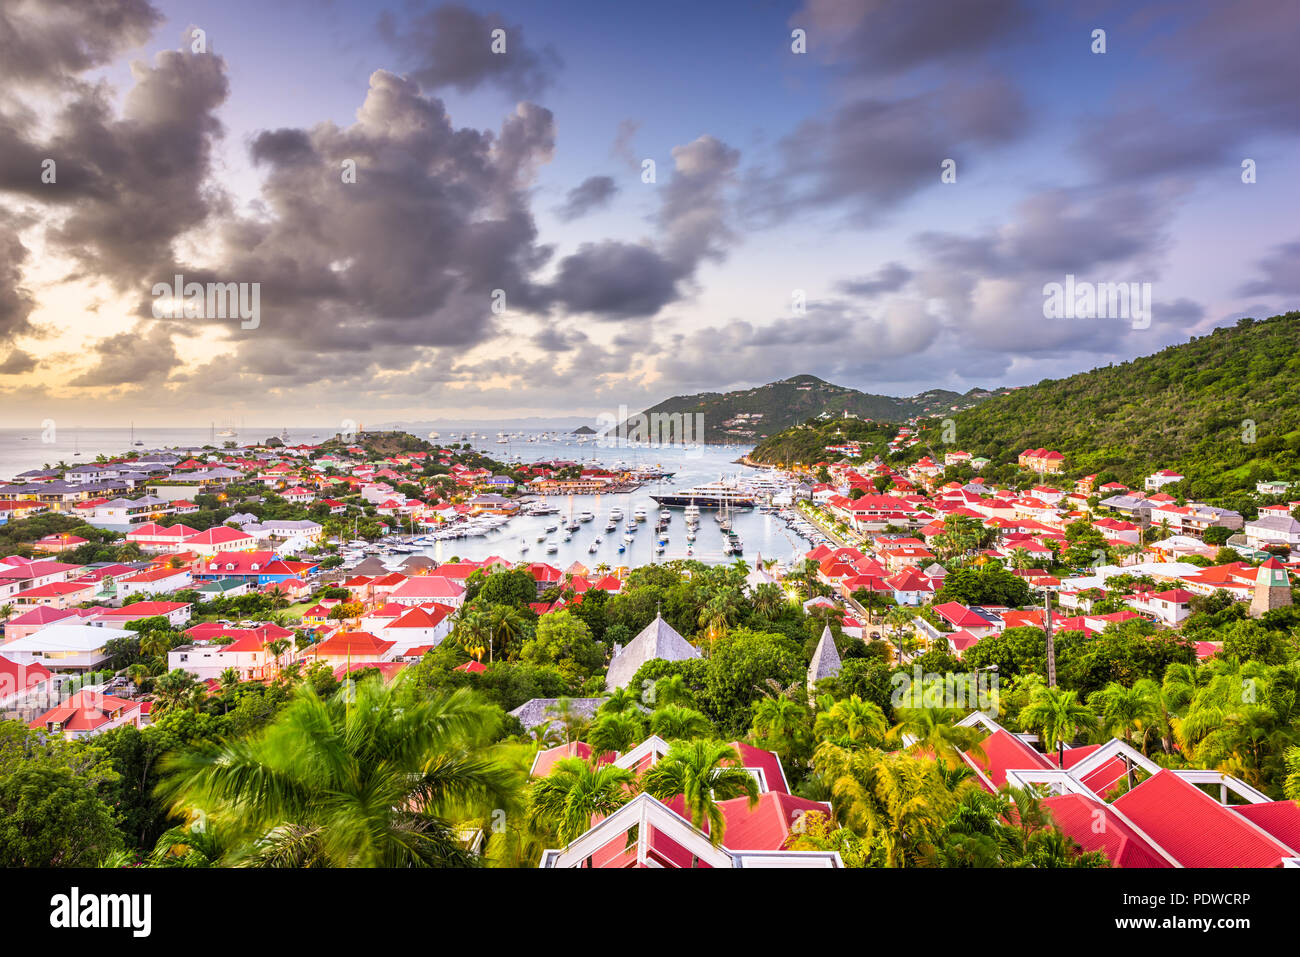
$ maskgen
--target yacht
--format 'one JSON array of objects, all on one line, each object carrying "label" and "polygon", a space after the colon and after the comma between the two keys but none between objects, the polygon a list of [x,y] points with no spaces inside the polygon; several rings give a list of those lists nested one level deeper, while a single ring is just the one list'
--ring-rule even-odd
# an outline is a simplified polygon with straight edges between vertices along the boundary
[{"label": "yacht", "polygon": [[594,519],[594,515],[589,509],[584,509],[579,516],[579,521],[584,523],[592,521]]},{"label": "yacht", "polygon": [[615,522],[620,521],[623,517],[623,510],[619,507],[615,507],[611,509],[610,515],[610,519]]},{"label": "yacht", "polygon": [[700,516],[700,507],[692,502],[685,507],[684,512],[684,518],[689,523],[698,523]]},{"label": "yacht", "polygon": [[652,499],[662,507],[671,508],[686,508],[692,505],[709,508],[753,509],[756,503],[755,493],[733,482],[719,481],[665,494],[650,495]]},{"label": "yacht", "polygon": [[647,509],[639,506],[635,509],[633,515],[636,522],[643,522],[647,520]]}]

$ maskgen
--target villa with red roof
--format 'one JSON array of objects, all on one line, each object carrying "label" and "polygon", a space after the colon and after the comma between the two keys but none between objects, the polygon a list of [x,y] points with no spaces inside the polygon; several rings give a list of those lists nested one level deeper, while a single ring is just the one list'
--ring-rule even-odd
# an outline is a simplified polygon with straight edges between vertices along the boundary
[{"label": "villa with red roof", "polygon": [[208,557],[227,552],[247,551],[254,548],[257,540],[254,536],[244,531],[226,526],[217,526],[184,539],[180,547]]},{"label": "villa with red roof", "polygon": [[465,588],[461,585],[442,577],[436,573],[407,579],[389,593],[387,600],[405,605],[420,605],[430,601],[459,608],[464,601]]},{"label": "villa with red roof", "polygon": [[[707,821],[702,830],[691,824],[681,797],[662,802],[642,792],[609,816],[593,818],[593,827],[564,848],[544,851],[539,867],[546,868],[592,867],[627,868],[843,867],[838,852],[785,850],[807,813],[831,815],[829,804],[790,795],[778,756],[742,743],[733,743],[746,770],[756,777],[760,799],[752,808],[745,797],[718,802],[725,826],[719,845],[710,842]],[[653,735],[624,755],[603,755],[599,760],[640,774],[663,758],[669,751],[668,743]],[[532,776],[548,775],[558,761],[571,756],[591,760],[590,748],[580,742],[538,752],[531,771]],[[628,837],[635,828],[635,839]]]},{"label": "villa with red roof", "polygon": [[79,691],[28,724],[33,729],[61,733],[68,738],[84,738],[128,724],[141,727],[148,717],[149,707],[147,703],[86,691]]},{"label": "villa with red roof", "polygon": [[959,724],[982,727],[990,733],[980,742],[981,755],[973,750],[963,756],[981,784],[990,792],[1005,784],[1021,788],[1033,784],[1050,792],[1043,804],[1055,825],[1087,851],[1100,850],[1118,867],[1300,868],[1300,806],[1291,801],[1275,801],[1228,773],[1213,770],[1166,769],[1117,738],[1103,744],[1061,749],[1060,753],[1046,756],[981,712],[974,712]]}]

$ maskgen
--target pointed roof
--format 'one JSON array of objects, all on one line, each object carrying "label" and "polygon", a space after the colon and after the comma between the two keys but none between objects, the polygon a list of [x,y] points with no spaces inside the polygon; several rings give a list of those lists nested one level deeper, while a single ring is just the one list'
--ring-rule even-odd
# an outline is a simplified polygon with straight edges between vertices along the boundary
[{"label": "pointed roof", "polygon": [[701,658],[700,652],[670,626],[658,613],[656,618],[619,652],[613,658],[608,670],[606,685],[608,690],[613,690],[627,685],[645,662],[658,659],[676,661]]},{"label": "pointed roof", "polygon": [[807,676],[807,684],[811,694],[817,681],[838,675],[843,665],[837,651],[832,633],[827,625],[824,629],[820,639],[812,657]]}]

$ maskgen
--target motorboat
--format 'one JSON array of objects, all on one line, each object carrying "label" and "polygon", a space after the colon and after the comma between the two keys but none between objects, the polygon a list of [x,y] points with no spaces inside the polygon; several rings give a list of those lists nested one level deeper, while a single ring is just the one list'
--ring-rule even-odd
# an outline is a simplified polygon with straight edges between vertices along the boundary
[{"label": "motorboat", "polygon": [[559,543],[552,540],[547,542],[545,549],[547,553],[554,553],[559,551]]},{"label": "motorboat", "polygon": [[646,521],[648,516],[646,508],[638,506],[634,511],[633,516],[635,521],[640,522]]},{"label": "motorboat", "polygon": [[579,516],[579,520],[584,523],[592,521],[594,519],[594,515],[590,510],[584,509]]}]

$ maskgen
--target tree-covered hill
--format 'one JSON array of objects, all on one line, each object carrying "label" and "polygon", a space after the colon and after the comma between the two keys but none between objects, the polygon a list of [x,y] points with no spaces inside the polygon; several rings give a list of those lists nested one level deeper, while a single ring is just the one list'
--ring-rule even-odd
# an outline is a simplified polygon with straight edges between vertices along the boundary
[{"label": "tree-covered hill", "polygon": [[[757,387],[725,393],[705,393],[672,397],[646,410],[644,415],[702,415],[706,443],[748,443],[758,441],[811,418],[819,416],[836,417],[845,413],[878,421],[901,422],[920,416],[947,414],[956,409],[968,408],[994,394],[986,390],[974,389],[964,395],[946,390],[932,390],[907,398],[871,394],[827,382],[813,375],[800,375]],[[628,437],[664,441],[668,436],[642,436],[637,430],[635,420],[628,420]],[[691,441],[699,441],[700,437],[692,433]]]},{"label": "tree-covered hill", "polygon": [[[889,460],[904,463],[925,454],[961,449],[991,460],[986,473],[1001,481],[1016,476],[1015,460],[1023,449],[1044,447],[1064,453],[1067,478],[1099,473],[1104,481],[1117,480],[1134,487],[1155,469],[1172,468],[1187,477],[1168,491],[1204,501],[1239,502],[1261,480],[1300,480],[1300,311],[1261,320],[1246,319],[1149,356],[996,395],[975,407],[925,421],[920,443]],[[807,461],[810,450],[823,441],[825,429],[802,428],[760,442],[753,455],[758,461]]]}]

